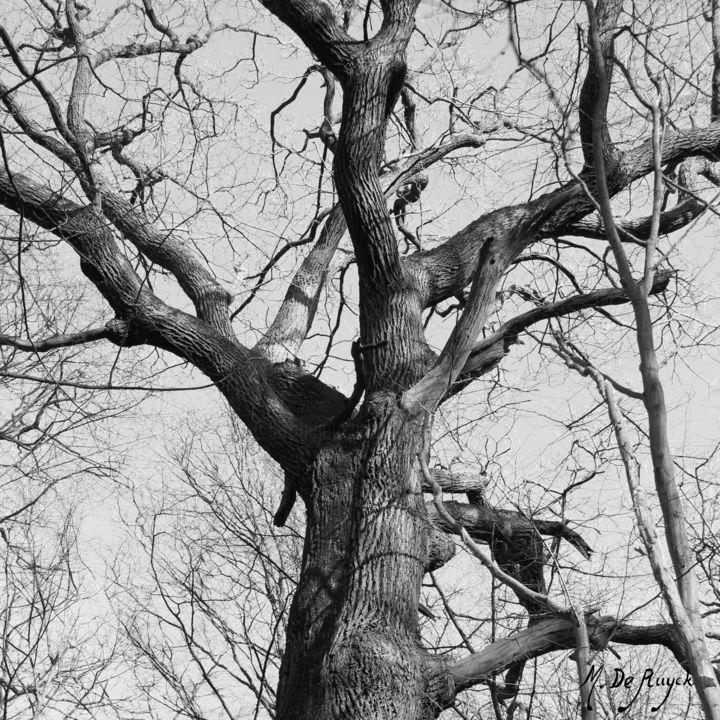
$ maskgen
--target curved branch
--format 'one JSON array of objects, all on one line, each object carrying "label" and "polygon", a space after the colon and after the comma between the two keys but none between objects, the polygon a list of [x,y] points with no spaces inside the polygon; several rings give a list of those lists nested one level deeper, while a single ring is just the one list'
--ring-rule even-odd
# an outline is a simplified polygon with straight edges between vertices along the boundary
[{"label": "curved branch", "polygon": [[[81,207],[21,175],[10,176],[0,167],[0,203],[66,241],[80,257],[81,269],[103,295],[124,325],[123,344],[131,345],[145,343],[169,351],[196,366],[214,382],[261,445],[285,468],[301,468],[320,439],[319,433],[300,417],[275,390],[273,383],[278,372],[268,361],[227,337],[206,323],[159,300],[139,277],[117,245],[104,217],[91,207]],[[317,386],[327,387],[312,377]]]},{"label": "curved branch", "polygon": [[261,0],[262,4],[279,19],[298,35],[311,52],[343,82],[358,56],[361,44],[352,38],[336,21],[335,12],[322,0]]},{"label": "curved branch", "polygon": [[457,524],[461,525],[473,539],[489,544],[496,537],[503,535],[506,539],[542,535],[563,538],[579,551],[585,559],[589,559],[592,550],[582,537],[563,522],[529,518],[520,512],[450,501],[445,501],[443,505],[452,519],[452,522],[439,513],[433,502],[426,502],[428,514],[433,525],[446,532],[457,534]]},{"label": "curved branch", "polygon": [[[571,296],[562,300],[537,307],[519,315],[506,322],[496,331],[475,345],[453,387],[449,390],[444,399],[448,399],[459,392],[473,380],[491,371],[509,351],[511,346],[518,341],[519,334],[535,323],[585,310],[627,303],[629,299],[624,290],[617,288],[609,288]],[[658,294],[665,291],[672,276],[671,272],[657,272],[649,294]]]},{"label": "curved branch", "polygon": [[[679,203],[671,209],[662,213],[660,217],[659,234],[669,234],[685,227],[703,213],[706,209],[706,205],[696,198],[691,196]],[[601,219],[596,215],[582,219],[571,225],[565,230],[565,234],[603,240],[607,238]],[[621,237],[643,241],[650,235],[652,216],[629,220],[616,224]]]},{"label": "curved branch", "polygon": [[[455,684],[456,693],[468,689],[480,683],[485,683],[515,663],[561,650],[572,649],[576,646],[575,623],[571,620],[559,617],[542,620],[534,625],[493,643],[477,653],[461,660],[450,666],[449,673]],[[648,626],[632,626],[609,616],[599,618],[587,617],[587,626],[590,643],[594,649],[603,649],[610,642],[634,645],[662,645],[670,650],[683,668],[687,670],[685,656],[673,625],[669,624],[660,624]]]},{"label": "curved branch", "polygon": [[101,192],[103,212],[124,237],[153,262],[172,273],[195,307],[198,317],[230,339],[234,337],[230,323],[228,310],[232,296],[217,280],[197,254],[170,231],[161,232],[144,216],[140,207],[131,205],[129,201],[113,190],[102,177],[98,177],[98,184]]},{"label": "curved branch", "polygon": [[[403,268],[413,276],[415,284],[421,293],[424,307],[430,307],[457,294],[470,284],[483,245],[488,237],[507,238],[522,223],[539,216],[565,192],[567,197],[542,224],[535,236],[527,239],[527,245],[542,237],[553,237],[572,233],[573,226],[596,208],[579,183],[571,182],[532,201],[500,208],[475,219],[440,245],[427,251],[415,253],[403,259]],[[689,157],[702,157],[716,162],[720,157],[720,121],[704,127],[690,129],[680,132],[665,132],[662,144],[662,165],[678,164]],[[654,170],[653,142],[648,140],[624,152],[616,168],[608,177],[608,189],[611,195],[615,195]],[[525,248],[520,246],[518,253]]]}]

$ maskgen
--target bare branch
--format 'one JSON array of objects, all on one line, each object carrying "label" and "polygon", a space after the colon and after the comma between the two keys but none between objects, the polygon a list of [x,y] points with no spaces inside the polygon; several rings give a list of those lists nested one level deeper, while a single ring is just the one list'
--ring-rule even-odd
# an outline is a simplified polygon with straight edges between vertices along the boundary
[{"label": "bare branch", "polygon": [[79,11],[74,0],[65,0],[65,13],[73,44],[77,54],[77,62],[67,109],[67,126],[74,139],[73,143],[84,172],[91,202],[99,207],[100,198],[93,167],[94,134],[86,121],[86,108],[92,81],[92,72],[87,42],[79,18]]},{"label": "bare branch", "polygon": [[177,35],[169,25],[159,20],[152,5],[151,0],[142,0],[144,9],[147,17],[154,28],[163,35],[167,37],[171,44],[178,41]]},{"label": "bare branch", "polygon": [[711,0],[711,19],[712,37],[713,59],[712,91],[711,96],[711,123],[720,120],[720,2],[717,0]]},{"label": "bare branch", "polygon": [[520,597],[536,605],[540,605],[557,614],[563,613],[562,609],[554,604],[547,596],[532,590],[501,569],[498,564],[481,549],[478,544],[474,542],[467,531],[448,511],[445,507],[442,498],[442,491],[439,485],[433,480],[422,453],[418,455],[423,478],[433,489],[433,503],[438,514],[453,532],[461,537],[464,543],[472,553],[490,572],[498,580],[509,587]]},{"label": "bare branch", "polygon": [[[436,467],[429,470],[431,477],[441,488],[443,492],[452,493],[464,493],[483,490],[488,485],[488,478],[486,474],[482,473],[478,474],[456,473],[440,467]],[[424,482],[423,487],[423,492],[433,492],[433,485]]]},{"label": "bare branch", "polygon": [[[229,292],[221,286],[199,255],[170,231],[163,232],[157,229],[138,206],[132,204],[113,188],[111,183],[94,167],[92,175],[95,189],[101,194],[103,214],[118,228],[125,238],[138,248],[148,259],[171,272],[195,306],[198,317],[205,320],[213,327],[228,337],[233,337],[228,308],[232,298]],[[82,178],[88,176],[73,150],[40,130],[28,114],[8,94],[4,94],[4,103],[20,126],[34,140],[54,153]],[[85,123],[82,133],[90,127]],[[86,188],[93,189],[86,184]]]},{"label": "bare branch", "polygon": [[623,442],[621,417],[614,401],[613,388],[596,377],[596,382],[608,405],[625,466],[640,530],[648,550],[656,579],[662,590],[673,618],[682,636],[702,705],[708,718],[720,719],[720,685],[711,670],[708,650],[705,645],[698,607],[698,590],[694,567],[695,559],[690,546],[682,501],[675,477],[668,436],[667,415],[647,296],[654,268],[648,258],[654,251],[660,206],[658,198],[664,152],[660,145],[658,117],[654,110],[653,136],[650,142],[652,167],[655,172],[654,214],[646,255],[645,274],[641,283],[637,284],[614,222],[603,151],[607,101],[610,90],[610,82],[602,57],[600,33],[592,0],[585,0],[590,26],[590,46],[596,62],[598,77],[598,94],[593,107],[592,124],[593,158],[599,207],[608,240],[617,264],[621,282],[632,303],[636,322],[636,331],[644,398],[647,414],[650,446],[656,489],[661,505],[668,546],[677,578],[677,588],[663,571],[655,539],[650,535],[654,528],[641,496],[628,446]]},{"label": "bare branch", "polygon": [[[571,234],[573,226],[597,208],[579,184],[570,183],[527,203],[508,206],[493,211],[474,220],[439,246],[403,259],[403,267],[415,277],[416,286],[421,290],[425,307],[430,307],[455,295],[471,283],[481,249],[487,237],[505,238],[522,222],[531,222],[531,217],[541,215],[552,204],[556,209],[540,226],[534,238],[528,237],[528,243],[540,238]],[[662,165],[678,164],[689,157],[703,157],[713,161],[720,157],[720,122],[705,127],[688,129],[681,132],[665,132],[662,142]],[[608,176],[608,190],[611,197],[654,170],[655,165],[652,140],[648,140],[623,153],[618,169]],[[565,203],[555,202],[565,193]],[[682,213],[686,212],[689,207],[681,203]]]},{"label": "bare branch", "polygon": [[72,334],[64,334],[56,335],[39,341],[25,340],[0,334],[0,346],[9,346],[21,350],[31,352],[44,352],[55,349],[65,347],[69,347],[96,341],[102,339],[108,339],[111,333],[106,326],[90,329]]},{"label": "bare branch", "polygon": [[[596,10],[599,44],[603,67],[598,67],[598,60],[595,53],[590,53],[588,71],[580,94],[579,117],[581,139],[586,168],[593,168],[592,118],[601,93],[600,86],[602,72],[609,85],[614,61],[614,39],[617,21],[622,8],[622,0],[599,0]],[[603,128],[603,150],[609,168],[619,162],[619,153],[611,141],[607,122]],[[608,100],[608,93],[602,99],[604,113]]]},{"label": "bare branch", "polygon": [[438,511],[433,503],[426,503],[429,516],[435,526],[447,532],[459,534],[458,527],[464,528],[473,539],[490,544],[494,537],[536,537],[540,535],[565,539],[582,554],[585,559],[589,559],[592,550],[585,540],[563,522],[530,518],[519,512],[446,500],[443,504],[446,512],[442,514]]},{"label": "bare branch", "polygon": [[64,141],[50,134],[46,133],[43,129],[32,117],[13,97],[13,91],[0,80],[0,98],[14,120],[25,134],[34,142],[68,164],[76,163],[77,159],[71,146]]},{"label": "bare branch", "polygon": [[479,259],[476,273],[466,305],[461,317],[433,368],[415,385],[404,393],[402,401],[404,407],[411,413],[421,408],[431,413],[453,384],[467,361],[476,338],[487,321],[494,306],[496,287],[502,275],[513,259],[508,253],[508,244],[498,242],[493,238],[489,238],[484,245]]},{"label": "bare branch", "polygon": [[[280,462],[291,468],[303,462],[319,439],[317,431],[297,417],[271,385],[272,366],[263,358],[217,331],[208,324],[163,303],[147,287],[133,270],[127,258],[121,253],[105,220],[90,207],[83,208],[20,175],[10,176],[0,167],[0,203],[23,214],[27,219],[52,232],[67,242],[80,257],[82,270],[100,291],[124,324],[123,344],[147,343],[169,351],[193,364],[213,380],[260,442]],[[313,378],[318,393],[327,387]]]},{"label": "bare branch", "polygon": [[[562,300],[537,307],[513,318],[505,323],[496,331],[475,345],[469,355],[466,363],[453,386],[446,395],[445,400],[461,390],[472,380],[492,370],[509,351],[511,346],[518,341],[519,334],[536,323],[552,318],[564,316],[585,310],[628,303],[629,298],[623,289],[609,288],[571,296]],[[673,274],[670,272],[656,273],[650,294],[658,294],[664,292]]]},{"label": "bare branch", "polygon": [[298,35],[313,54],[343,82],[358,55],[360,45],[337,24],[335,14],[323,0],[261,0],[262,4]]},{"label": "bare branch", "polygon": [[482,246],[474,279],[462,316],[454,328],[437,361],[421,380],[403,394],[402,405],[410,411],[416,411],[422,408],[431,413],[453,385],[466,363],[478,335],[486,323],[495,304],[497,283],[519,252],[556,208],[564,204],[576,191],[572,187],[553,199],[533,221],[521,223],[508,235],[501,240],[490,236]]},{"label": "bare branch", "polygon": [[565,344],[561,342],[561,353],[570,367],[590,374],[607,406],[617,441],[633,503],[639,533],[651,564],[653,574],[664,597],[673,620],[675,629],[682,643],[689,668],[696,682],[700,680],[703,684],[699,686],[700,698],[707,717],[713,720],[717,717],[717,702],[716,693],[718,681],[709,659],[703,636],[694,626],[668,566],[664,551],[660,544],[648,503],[646,493],[640,482],[641,468],[628,437],[622,413],[615,399],[613,388],[595,369],[583,364],[577,365],[574,357]]},{"label": "bare branch", "polygon": [[65,141],[72,147],[74,144],[74,137],[67,125],[61,111],[59,104],[53,95],[48,89],[37,74],[32,72],[26,67],[5,27],[0,24],[0,38],[7,49],[13,62],[23,77],[31,81],[45,102],[47,106],[56,128]]},{"label": "bare branch", "polygon": [[[329,267],[335,252],[347,228],[339,203],[331,210],[318,240],[297,271],[270,328],[256,347],[276,363],[297,355],[311,327],[322,291],[327,281]],[[393,163],[391,167],[393,178],[384,188],[386,198],[400,185],[415,176],[458,149],[483,147],[485,140],[479,136],[465,133],[452,136],[436,146],[429,148]],[[244,308],[248,301],[244,301],[239,310]]]},{"label": "bare branch", "polygon": [[[550,618],[493,643],[479,652],[456,663],[449,668],[458,692],[488,681],[515,663],[561,650],[574,648],[576,644],[574,620],[562,618]],[[673,624],[662,624],[647,626],[634,626],[621,622],[610,616],[595,618],[591,616],[586,618],[589,642],[593,649],[603,649],[610,642],[638,645],[661,645],[670,649],[681,664],[686,668],[685,657]]]},{"label": "bare branch", "polygon": [[[670,209],[660,214],[659,226],[658,230],[659,234],[669,234],[685,227],[703,213],[706,209],[706,205],[694,197],[689,197]],[[652,216],[629,220],[617,224],[617,228],[622,239],[645,241],[650,235]],[[567,228],[565,234],[597,239],[606,239],[606,234],[601,220],[598,216],[594,215],[578,221]]]},{"label": "bare branch", "polygon": [[257,345],[258,350],[274,362],[279,362],[298,353],[312,325],[322,291],[325,286],[331,261],[346,229],[342,208],[337,204],[331,212],[314,247],[304,260],[294,277],[280,308],[267,332]]}]

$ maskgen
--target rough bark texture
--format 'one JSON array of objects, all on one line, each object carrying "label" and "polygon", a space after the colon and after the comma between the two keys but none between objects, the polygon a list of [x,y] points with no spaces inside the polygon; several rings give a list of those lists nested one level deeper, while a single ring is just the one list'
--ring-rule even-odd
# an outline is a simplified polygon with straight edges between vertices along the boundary
[{"label": "rough bark texture", "polygon": [[429,524],[426,516],[420,481],[414,460],[422,435],[416,423],[408,423],[391,394],[378,393],[359,415],[334,441],[322,449],[298,488],[307,508],[308,522],[301,579],[293,603],[279,691],[278,717],[296,719],[354,717],[392,718],[431,717],[425,684],[430,659],[421,647],[417,629],[417,602],[428,551]]},{"label": "rough bark texture", "polygon": [[[14,93],[0,83],[0,96],[11,119],[29,139],[74,173],[91,201],[86,207],[13,170],[7,160],[0,167],[0,203],[68,243],[78,255],[82,269],[116,314],[104,329],[42,343],[0,338],[0,343],[37,351],[103,338],[119,346],[145,344],[171,352],[206,373],[265,450],[285,471],[287,484],[275,522],[284,523],[297,495],[305,502],[307,523],[300,581],[292,604],[277,699],[277,720],[428,720],[453,703],[455,693],[513,667],[517,679],[525,659],[575,645],[573,624],[564,617],[541,617],[540,605],[524,601],[532,626],[450,666],[422,648],[418,632],[418,602],[423,573],[447,562],[455,550],[445,533],[457,531],[422,494],[430,489],[419,471],[418,456],[427,461],[430,418],[437,404],[498,364],[521,332],[537,321],[627,301],[629,292],[610,287],[546,303],[512,319],[483,341],[477,339],[496,303],[495,286],[531,242],[568,233],[598,238],[601,224],[586,217],[594,211],[593,108],[608,105],[599,85],[603,77],[600,58],[611,65],[615,27],[623,3],[599,2],[599,55],[591,60],[580,98],[580,125],[585,164],[579,178],[526,202],[483,213],[434,248],[401,258],[387,198],[402,172],[383,188],[380,181],[388,118],[406,82],[405,48],[413,31],[418,0],[381,0],[382,28],[364,42],[351,37],[322,0],[264,0],[263,5],[295,33],[343,88],[343,123],[332,148],[339,205],[332,211],[314,248],[298,271],[266,336],[253,348],[244,347],[234,338],[228,310],[230,299],[201,257],[171,233],[162,232],[99,174],[92,152],[118,141],[93,131],[83,119],[89,69],[114,58],[159,52],[163,42],[108,48],[88,59],[77,32],[78,76],[69,127],[50,105],[58,133],[46,133],[15,100]],[[308,335],[333,255],[346,228],[351,236],[359,275],[358,385],[351,402],[290,360]],[[473,539],[488,543],[501,570],[537,594],[545,593],[542,535],[563,538],[587,558],[589,545],[564,523],[535,519],[478,502],[484,479],[435,470],[432,480],[448,493],[467,492],[470,503],[446,502],[445,508]],[[621,153],[601,128],[608,198],[652,172],[655,160],[650,140]],[[720,151],[718,104],[714,100],[712,125],[664,135],[661,161],[672,166],[691,156],[714,159]],[[588,618],[589,641],[602,648],[610,641],[662,643],[686,663],[684,651],[671,627],[633,628],[607,618]],[[473,284],[460,324],[438,360],[423,331],[422,312]],[[163,303],[142,280],[120,248],[121,236],[145,259],[167,270],[194,306],[195,316]],[[458,136],[419,154],[411,172],[419,172],[454,148],[483,146],[478,135]],[[666,232],[686,226],[702,209],[689,199],[660,218]],[[205,41],[181,43],[171,29],[149,18],[167,41],[165,49],[185,57]],[[6,32],[2,38],[21,74],[44,98],[42,82],[25,69]],[[646,219],[626,224],[626,234],[647,235],[651,224]],[[651,291],[662,292],[670,278],[658,274]]]}]

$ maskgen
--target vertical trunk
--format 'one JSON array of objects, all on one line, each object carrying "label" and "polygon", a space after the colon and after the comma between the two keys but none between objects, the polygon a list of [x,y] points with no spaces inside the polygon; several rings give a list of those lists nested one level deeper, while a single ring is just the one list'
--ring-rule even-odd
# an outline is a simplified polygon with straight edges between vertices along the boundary
[{"label": "vertical trunk", "polygon": [[292,607],[278,693],[279,720],[366,720],[425,719],[437,715],[436,693],[428,691],[433,679],[417,630],[417,608],[428,544],[429,528],[416,455],[423,446],[425,412],[411,418],[399,407],[399,396],[425,372],[429,353],[424,336],[421,298],[402,270],[393,224],[379,180],[387,122],[405,79],[405,49],[413,29],[417,0],[382,2],[383,24],[374,38],[362,44],[343,35],[330,17],[318,23],[318,3],[269,3],[339,79],[343,88],[342,125],[334,155],[334,180],[355,253],[359,278],[360,351],[366,397],[361,412],[318,452],[297,488],[307,507],[307,527],[301,579]]},{"label": "vertical trunk", "polygon": [[[621,449],[638,522],[654,573],[674,622],[681,636],[691,673],[706,717],[710,720],[720,720],[720,688],[704,638],[694,567],[694,563],[681,496],[675,479],[667,429],[667,413],[653,336],[652,320],[648,303],[648,291],[654,275],[654,258],[662,196],[662,141],[659,103],[653,106],[653,161],[655,173],[655,188],[650,236],[647,241],[644,274],[642,284],[637,284],[614,221],[603,153],[607,103],[610,89],[610,80],[602,55],[600,35],[592,0],[585,0],[590,25],[589,34],[592,57],[597,70],[597,99],[592,110],[592,135],[596,189],[601,217],[617,266],[623,288],[630,299],[634,310],[644,400],[648,419],[650,453],[652,458],[656,491],[661,505],[668,546],[676,575],[676,585],[662,567],[661,554],[657,549],[649,514],[641,506],[639,484],[630,469],[631,451]],[[616,409],[613,421],[620,446],[621,413]],[[596,380],[612,411],[612,388],[603,392],[600,381]]]},{"label": "vertical trunk", "polygon": [[420,421],[409,421],[399,409],[394,395],[378,393],[367,403],[359,419],[320,452],[299,489],[307,508],[307,526],[302,573],[292,607],[278,693],[277,720],[396,719],[420,720],[437,716],[444,699],[431,689],[443,675],[438,667],[433,671],[421,647],[417,630],[417,606],[428,542],[428,525],[416,459],[422,440]]}]

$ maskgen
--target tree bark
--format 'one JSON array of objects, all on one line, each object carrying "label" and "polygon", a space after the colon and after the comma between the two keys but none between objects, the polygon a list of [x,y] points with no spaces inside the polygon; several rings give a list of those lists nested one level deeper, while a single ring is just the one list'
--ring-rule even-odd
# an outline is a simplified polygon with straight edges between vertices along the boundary
[{"label": "tree bark", "polygon": [[[377,394],[356,420],[322,449],[297,488],[307,507],[307,525],[301,579],[292,604],[278,695],[278,720],[394,718],[420,720],[433,717],[450,693],[443,668],[422,649],[417,628],[417,606],[428,550],[429,527],[416,460],[422,436],[419,420],[409,422],[392,394]],[[438,697],[427,694],[433,686]]]},{"label": "tree bark", "polygon": [[[284,469],[289,482],[278,518],[286,517],[297,493],[306,505],[307,521],[301,576],[291,609],[277,700],[278,720],[431,719],[451,703],[455,693],[534,656],[576,643],[572,624],[561,618],[546,620],[448,669],[441,658],[429,656],[421,645],[416,621],[422,575],[452,553],[437,540],[437,528],[462,533],[491,544],[501,571],[539,596],[545,593],[539,533],[565,538],[587,557],[589,546],[564,524],[529,520],[518,513],[449,502],[445,519],[424,501],[417,456],[426,454],[425,427],[429,412],[443,399],[499,361],[520,331],[539,319],[626,300],[630,291],[598,290],[543,306],[511,320],[484,342],[474,344],[496,303],[495,285],[525,247],[536,239],[573,231],[597,236],[596,224],[581,221],[595,207],[578,182],[572,182],[528,202],[483,214],[436,248],[401,259],[380,175],[388,118],[405,82],[405,48],[413,30],[417,0],[381,0],[382,26],[372,38],[359,42],[338,24],[329,5],[321,0],[263,0],[263,4],[297,35],[343,88],[343,123],[335,150],[334,172],[341,210],[334,211],[315,250],[304,262],[266,338],[252,351],[235,342],[228,312],[229,296],[196,255],[170,235],[160,233],[92,168],[83,105],[77,105],[60,141],[33,123],[0,85],[3,102],[23,132],[75,172],[94,201],[88,209],[0,166],[0,202],[65,240],[79,255],[83,269],[118,316],[96,334],[120,345],[144,343],[176,354],[210,376],[258,441]],[[346,225],[352,240],[359,273],[360,313],[358,353],[365,401],[351,417],[344,397],[290,362],[272,363],[296,352],[309,332],[332,257]],[[621,154],[612,144],[605,124],[594,139],[593,107],[607,107],[601,85],[612,68],[614,27],[622,2],[609,0],[597,6],[602,26],[581,95],[581,137],[585,158],[583,180],[592,186],[594,163],[607,167],[607,199],[651,171],[657,160],[649,142]],[[196,318],[157,299],[123,254],[107,221],[147,259],[170,272],[195,307]],[[466,311],[432,375],[426,373],[435,360],[424,335],[422,312],[474,284]],[[720,147],[720,122],[666,136],[659,154],[665,164],[693,155],[713,157]],[[699,212],[698,203],[688,203],[663,217],[667,230],[680,227]],[[615,620],[589,623],[589,641],[603,647],[612,631],[621,636]],[[152,26],[168,38],[170,51],[185,54],[199,43],[180,43],[175,33],[148,14]],[[91,82],[88,58],[78,52],[84,85]],[[466,481],[448,478],[448,491],[470,491]],[[446,149],[454,140],[428,153],[416,168]],[[523,602],[530,615],[538,617],[541,605]],[[150,45],[112,52],[152,52]],[[95,134],[94,149],[111,142]],[[94,59],[95,66],[109,58],[101,51]],[[481,141],[474,136],[461,142],[477,146]],[[647,232],[643,222],[627,228]]]}]

